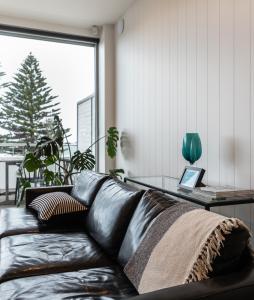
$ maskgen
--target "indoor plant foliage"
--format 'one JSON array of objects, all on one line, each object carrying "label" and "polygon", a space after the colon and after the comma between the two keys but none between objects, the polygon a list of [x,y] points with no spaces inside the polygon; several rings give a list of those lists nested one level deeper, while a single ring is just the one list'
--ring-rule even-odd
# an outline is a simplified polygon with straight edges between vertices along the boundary
[{"label": "indoor plant foliage", "polygon": [[[84,152],[76,151],[73,155],[71,152],[70,145],[68,139],[67,131],[63,127],[62,122],[57,114],[54,118],[54,125],[50,136],[43,136],[39,138],[34,150],[27,153],[19,169],[20,177],[20,182],[21,192],[18,201],[18,206],[23,199],[25,190],[27,187],[31,187],[31,182],[29,178],[29,173],[41,174],[41,180],[43,185],[56,185],[73,184],[73,176],[84,170],[93,170],[96,164],[95,157],[92,150],[95,145],[102,139],[106,139],[106,149],[110,158],[114,158],[116,156],[119,137],[118,130],[114,127],[109,128],[106,135],[97,140],[88,148]],[[120,174],[125,172],[121,169],[110,170],[110,174],[114,176],[120,176]]]}]

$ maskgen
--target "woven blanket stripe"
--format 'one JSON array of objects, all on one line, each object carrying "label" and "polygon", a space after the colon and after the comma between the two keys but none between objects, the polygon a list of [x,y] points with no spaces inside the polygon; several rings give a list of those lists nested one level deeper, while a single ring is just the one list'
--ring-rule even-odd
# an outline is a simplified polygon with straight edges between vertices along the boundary
[{"label": "woven blanket stripe", "polygon": [[173,223],[174,223],[181,215],[198,208],[188,203],[182,202],[176,202],[174,205],[168,208],[162,213],[161,213],[148,230],[146,235],[140,244],[137,250],[125,266],[124,271],[128,277],[137,289],[139,285],[145,268],[148,262],[150,256],[153,250]]},{"label": "woven blanket stripe", "polygon": [[217,226],[225,220],[225,217],[220,215],[208,212],[202,209],[198,209],[188,212],[179,217],[163,236],[152,252],[147,263],[141,278],[138,290],[141,293],[157,290],[158,287],[163,288],[174,286],[186,283],[187,280],[195,263],[200,255],[203,246]]}]

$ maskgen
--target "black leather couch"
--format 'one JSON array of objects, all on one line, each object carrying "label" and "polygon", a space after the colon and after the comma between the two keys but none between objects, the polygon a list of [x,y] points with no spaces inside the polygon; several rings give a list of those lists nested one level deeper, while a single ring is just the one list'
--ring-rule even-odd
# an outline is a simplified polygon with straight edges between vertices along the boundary
[{"label": "black leather couch", "polygon": [[[254,299],[254,266],[252,260],[233,272],[199,282],[174,287],[145,294],[140,296],[124,274],[123,267],[135,251],[151,222],[173,201],[168,196],[142,197],[143,192],[123,183],[103,175],[89,172],[81,174],[74,188],[70,186],[43,188],[29,188],[26,193],[26,208],[5,208],[0,211],[0,296],[1,300],[14,299],[18,300],[37,299],[90,299],[102,300],[117,299],[152,300],[231,299],[243,300]],[[72,215],[61,217],[57,217],[45,224],[41,224],[33,211],[27,207],[36,196],[53,191],[64,191],[71,194],[82,203],[90,206],[89,211],[82,215]]]}]

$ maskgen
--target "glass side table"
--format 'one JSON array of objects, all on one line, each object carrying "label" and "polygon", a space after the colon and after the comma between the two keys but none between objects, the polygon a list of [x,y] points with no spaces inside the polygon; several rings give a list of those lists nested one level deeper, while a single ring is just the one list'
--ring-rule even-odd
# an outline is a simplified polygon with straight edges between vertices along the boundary
[{"label": "glass side table", "polygon": [[170,195],[202,206],[209,211],[212,207],[227,206],[243,204],[249,204],[254,203],[254,197],[249,196],[243,197],[234,197],[218,199],[212,199],[198,195],[194,194],[191,190],[187,190],[179,189],[178,186],[179,179],[177,178],[166,176],[149,176],[145,177],[139,176],[141,177],[125,177],[123,182],[129,182],[139,186],[158,190],[162,192]]}]

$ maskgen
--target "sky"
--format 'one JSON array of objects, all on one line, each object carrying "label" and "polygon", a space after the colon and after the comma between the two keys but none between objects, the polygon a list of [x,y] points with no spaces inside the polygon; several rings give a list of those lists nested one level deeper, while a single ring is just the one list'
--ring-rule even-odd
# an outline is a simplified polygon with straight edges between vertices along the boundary
[{"label": "sky", "polygon": [[30,52],[36,57],[39,62],[44,77],[46,77],[48,85],[53,89],[52,94],[60,96],[55,100],[60,102],[61,112],[61,116],[65,128],[70,128],[72,135],[69,142],[75,143],[77,139],[77,130],[76,126],[77,122],[77,102],[94,93],[94,51],[93,47],[84,46],[52,42],[37,40],[0,35],[0,57],[1,71],[7,73],[3,80],[7,82],[11,81],[13,76],[17,71],[21,64]]}]

